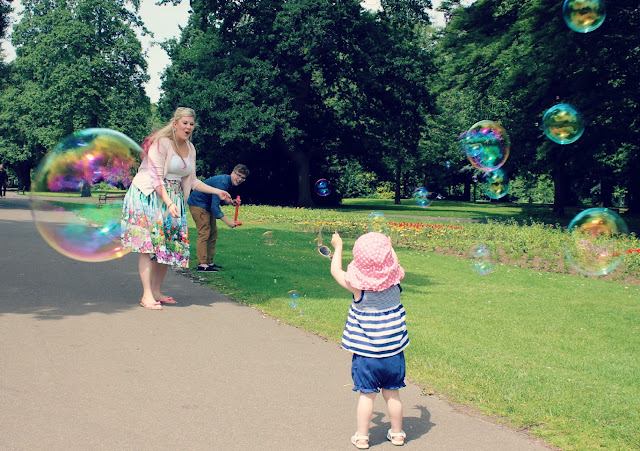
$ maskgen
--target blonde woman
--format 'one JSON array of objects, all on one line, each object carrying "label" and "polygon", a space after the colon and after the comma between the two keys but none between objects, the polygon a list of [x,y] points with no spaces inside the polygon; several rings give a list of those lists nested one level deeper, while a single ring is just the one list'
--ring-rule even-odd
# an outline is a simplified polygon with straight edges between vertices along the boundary
[{"label": "blonde woman", "polygon": [[218,195],[224,202],[232,202],[228,192],[210,186],[197,179],[195,170],[196,162],[196,151],[190,139],[196,126],[194,109],[181,107],[176,109],[171,120],[162,128],[149,135],[142,143],[144,154],[143,160],[124,199],[122,218],[122,237],[123,245],[140,254],[138,266],[143,292],[140,304],[147,309],[162,310],[162,304],[177,304],[174,298],[162,294],[162,285],[168,265],[187,268],[189,264],[190,251],[185,201],[192,190]]}]

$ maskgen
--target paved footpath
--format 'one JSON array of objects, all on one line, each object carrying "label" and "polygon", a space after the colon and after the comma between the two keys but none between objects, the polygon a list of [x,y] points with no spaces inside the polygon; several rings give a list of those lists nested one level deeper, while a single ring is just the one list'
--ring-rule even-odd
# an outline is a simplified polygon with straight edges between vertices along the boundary
[{"label": "paved footpath", "polygon": [[[355,430],[356,394],[351,391],[350,355],[335,343],[282,323],[196,283],[172,270],[167,273],[165,293],[178,298],[180,305],[152,312],[139,307],[140,290],[136,255],[130,254],[114,262],[84,263],[60,255],[43,241],[32,222],[26,197],[12,192],[0,201],[0,450],[88,450],[92,449],[169,450],[353,450],[349,438]],[[401,393],[405,408],[406,450],[549,450],[542,442],[454,407],[437,396],[422,396],[420,388],[410,383]],[[385,439],[388,424],[383,401],[379,395],[371,431],[371,450],[398,449]]]}]

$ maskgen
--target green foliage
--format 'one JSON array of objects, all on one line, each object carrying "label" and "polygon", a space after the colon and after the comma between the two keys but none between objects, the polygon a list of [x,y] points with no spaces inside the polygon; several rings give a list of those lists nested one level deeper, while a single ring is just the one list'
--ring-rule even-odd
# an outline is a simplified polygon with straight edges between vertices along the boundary
[{"label": "green foliage", "polygon": [[148,78],[140,43],[131,27],[142,27],[142,23],[129,8],[139,3],[128,1],[69,0],[59,2],[30,0],[23,2],[24,12],[12,35],[12,43],[16,48],[17,58],[10,65],[9,81],[0,92],[0,155],[18,174],[23,184],[28,186],[29,172],[49,150],[64,137],[83,128],[100,127],[117,129],[140,142],[148,131],[149,101],[144,92],[143,84]]},{"label": "green foliage", "polygon": [[428,75],[433,69],[428,52],[414,43],[413,24],[401,20],[397,9],[405,3],[404,12],[416,11],[423,2],[396,2],[395,9],[379,16],[362,10],[358,0],[348,0],[333,4],[324,0],[304,0],[296,2],[271,0],[264,2],[192,2],[193,14],[179,41],[164,43],[173,63],[167,72],[163,87],[166,95],[159,104],[165,114],[177,104],[188,104],[199,112],[200,132],[195,135],[196,146],[208,150],[201,157],[205,171],[212,172],[241,160],[252,168],[252,178],[270,185],[268,193],[258,184],[249,195],[255,202],[306,205],[313,203],[310,191],[314,181],[323,176],[320,164],[330,156],[359,160],[364,167],[383,171],[390,180],[400,161],[410,161],[417,145],[431,100],[426,87]]},{"label": "green foliage", "polygon": [[553,183],[549,176],[544,174],[537,177],[527,173],[526,176],[519,175],[509,182],[509,194],[512,199],[517,202],[526,202],[540,204],[552,204],[554,199]]},{"label": "green foliage", "polygon": [[[515,178],[547,175],[554,183],[554,200],[558,213],[567,204],[587,199],[610,206],[614,185],[622,183],[628,190],[632,205],[640,195],[640,184],[633,175],[638,169],[638,128],[634,126],[640,116],[640,106],[634,93],[640,85],[638,59],[628,57],[637,53],[640,39],[635,30],[640,19],[635,2],[624,1],[610,7],[605,24],[594,32],[584,34],[572,32],[562,20],[561,3],[553,0],[497,1],[480,0],[463,9],[458,2],[448,2],[444,7],[450,21],[434,41],[440,71],[434,82],[434,89],[442,114],[433,117],[430,123],[432,133],[422,147],[426,167],[437,165],[437,158],[448,158],[460,177],[453,177],[450,183],[464,183],[464,160],[449,149],[456,148],[456,137],[478,120],[489,119],[499,121],[512,136],[512,152],[505,168]],[[563,146],[550,143],[543,135],[538,125],[545,110],[559,102],[571,103],[585,115],[588,125],[584,136],[574,145]],[[597,192],[592,191],[594,186],[601,186]]]}]

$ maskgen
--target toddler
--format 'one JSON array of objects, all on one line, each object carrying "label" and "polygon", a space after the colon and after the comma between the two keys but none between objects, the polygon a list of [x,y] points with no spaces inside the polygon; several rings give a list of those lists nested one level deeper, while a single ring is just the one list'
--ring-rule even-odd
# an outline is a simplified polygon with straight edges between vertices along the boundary
[{"label": "toddler", "polygon": [[389,238],[382,233],[372,232],[357,238],[353,248],[353,260],[344,272],[342,266],[343,241],[337,232],[332,235],[331,243],[335,250],[331,265],[331,273],[339,285],[353,293],[353,298],[344,329],[341,346],[353,354],[351,371],[355,390],[360,392],[357,408],[357,430],[350,440],[359,449],[369,449],[369,428],[374,409],[374,400],[380,388],[387,407],[391,425],[386,437],[395,445],[404,445],[406,435],[402,429],[403,407],[398,390],[404,386],[405,368],[404,350],[409,344],[404,308],[400,302],[401,288],[399,284],[405,273],[398,260]]}]

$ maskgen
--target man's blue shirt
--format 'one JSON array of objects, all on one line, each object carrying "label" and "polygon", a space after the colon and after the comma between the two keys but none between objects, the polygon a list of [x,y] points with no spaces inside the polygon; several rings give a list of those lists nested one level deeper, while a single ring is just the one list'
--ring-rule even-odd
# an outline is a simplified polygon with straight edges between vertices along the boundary
[{"label": "man's blue shirt", "polygon": [[[216,219],[221,219],[224,215],[220,207],[221,200],[220,200],[219,196],[193,190],[191,192],[187,201],[188,205],[202,208],[209,212],[213,213]],[[232,187],[231,176],[227,174],[228,175],[219,175],[211,177],[203,181],[205,183],[210,186],[229,192]]]}]

